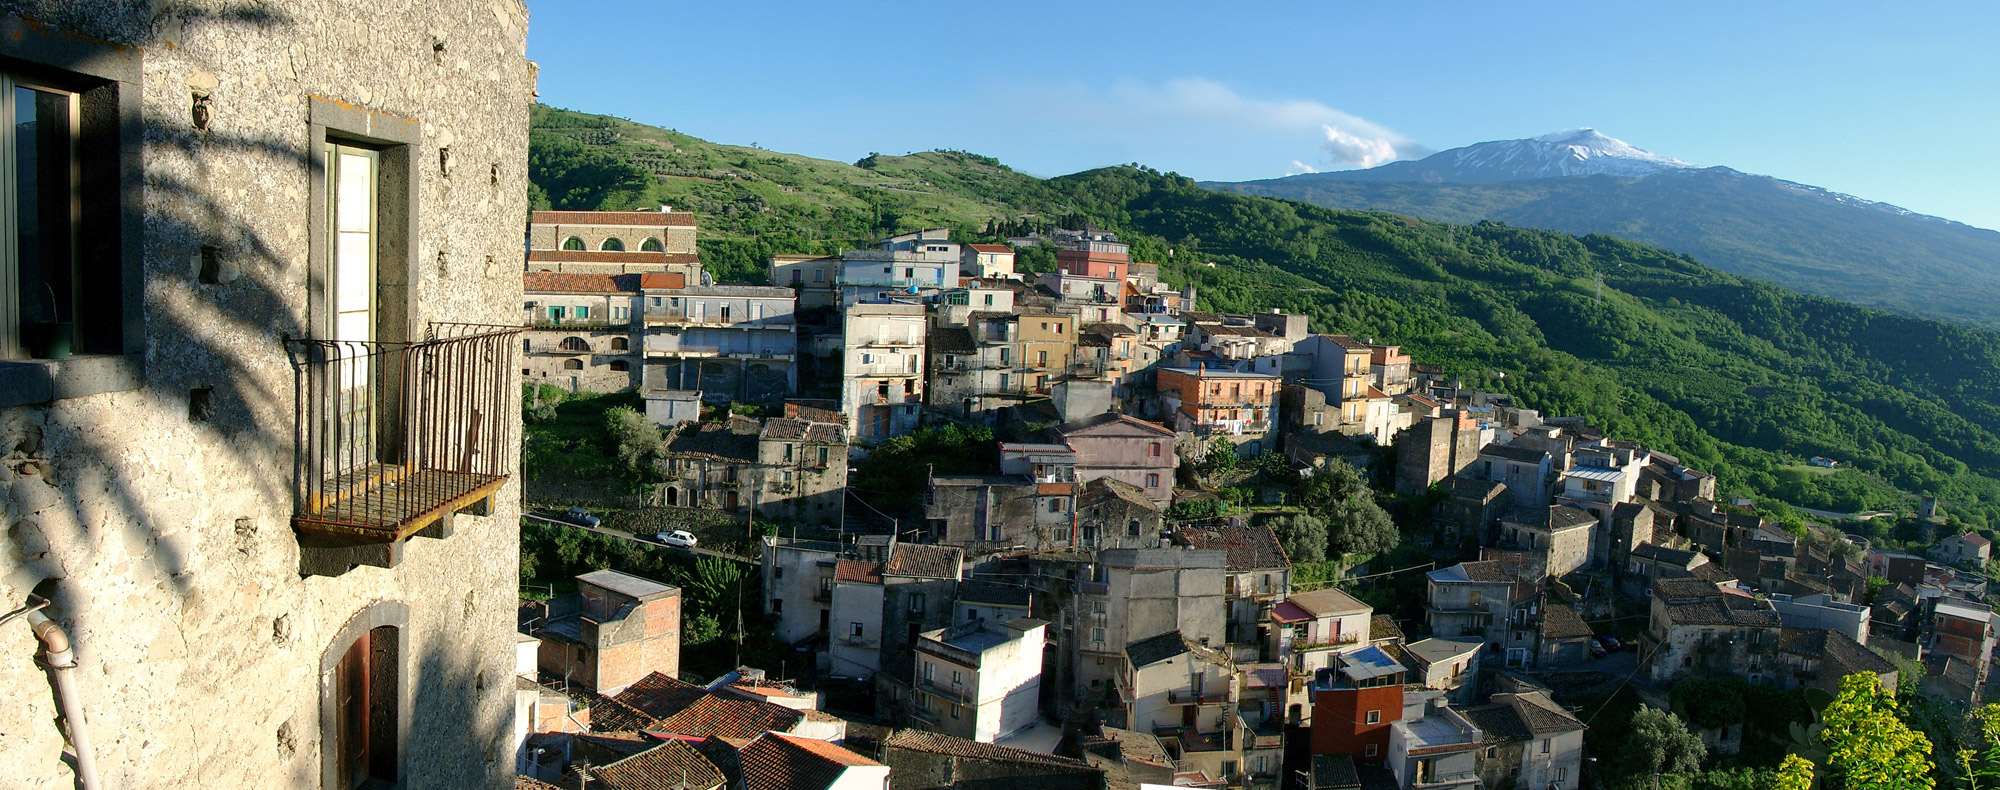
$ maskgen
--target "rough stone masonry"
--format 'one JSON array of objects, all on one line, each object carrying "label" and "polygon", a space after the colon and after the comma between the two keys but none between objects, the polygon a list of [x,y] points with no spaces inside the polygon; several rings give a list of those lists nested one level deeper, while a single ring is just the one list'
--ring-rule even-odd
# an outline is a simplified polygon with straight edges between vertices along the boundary
[{"label": "rough stone masonry", "polygon": [[[456,515],[448,538],[408,537],[399,564],[304,577],[293,513],[295,382],[283,340],[313,330],[314,245],[324,243],[314,193],[321,134],[381,147],[403,178],[380,201],[410,226],[382,250],[382,294],[395,294],[412,339],[434,321],[518,325],[528,117],[536,74],[526,55],[527,8],[520,0],[0,2],[0,73],[82,95],[83,195],[77,246],[80,277],[78,304],[111,305],[80,316],[76,335],[109,339],[70,360],[0,360],[0,614],[40,592],[77,647],[76,681],[104,788],[329,787],[337,733],[325,731],[332,666],[367,627],[394,627],[398,671],[388,676],[404,720],[392,743],[372,743],[399,788],[512,787],[511,733],[519,482],[510,478],[483,515]],[[29,788],[73,788],[55,692],[26,625],[18,619],[0,628],[0,785]],[[518,469],[518,441],[501,441],[504,468]],[[517,399],[493,420],[518,426]]]}]

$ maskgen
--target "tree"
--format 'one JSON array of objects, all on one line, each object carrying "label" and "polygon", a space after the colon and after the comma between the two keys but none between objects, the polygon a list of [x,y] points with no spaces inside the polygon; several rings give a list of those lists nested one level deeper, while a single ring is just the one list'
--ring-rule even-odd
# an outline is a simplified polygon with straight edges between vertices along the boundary
[{"label": "tree", "polygon": [[1350,555],[1371,555],[1385,553],[1396,547],[1401,539],[1401,534],[1386,511],[1368,494],[1339,502],[1328,511],[1330,546],[1334,551]]},{"label": "tree", "polygon": [[1667,711],[1649,707],[1641,707],[1633,713],[1624,747],[1615,759],[1628,781],[1657,774],[1687,773],[1698,770],[1707,750],[1700,737],[1678,717]]},{"label": "tree", "polygon": [[1271,526],[1287,556],[1294,564],[1324,562],[1329,539],[1327,525],[1319,519],[1303,512],[1276,519]]},{"label": "tree", "polygon": [[1841,692],[1821,715],[1826,726],[1820,737],[1828,748],[1828,773],[1838,786],[1854,790],[1929,790],[1934,787],[1930,763],[1931,743],[1926,736],[1909,728],[1897,715],[1897,705],[1873,673],[1855,673],[1841,681]]},{"label": "tree", "polygon": [[630,406],[619,406],[606,411],[606,430],[615,443],[619,460],[629,469],[639,469],[641,465],[661,452],[665,445],[661,430]]},{"label": "tree", "polygon": [[1814,782],[1814,764],[1808,760],[1795,754],[1786,755],[1779,767],[1772,790],[1811,790]]}]

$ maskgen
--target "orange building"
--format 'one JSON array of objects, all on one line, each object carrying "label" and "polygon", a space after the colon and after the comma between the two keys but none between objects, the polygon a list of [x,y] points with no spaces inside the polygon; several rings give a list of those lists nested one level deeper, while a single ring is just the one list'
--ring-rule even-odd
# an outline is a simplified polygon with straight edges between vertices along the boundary
[{"label": "orange building", "polygon": [[1360,762],[1387,758],[1390,730],[1402,715],[1405,667],[1380,648],[1372,645],[1337,656],[1334,666],[1318,670],[1311,682],[1312,715],[1311,752],[1315,755],[1348,754]]}]

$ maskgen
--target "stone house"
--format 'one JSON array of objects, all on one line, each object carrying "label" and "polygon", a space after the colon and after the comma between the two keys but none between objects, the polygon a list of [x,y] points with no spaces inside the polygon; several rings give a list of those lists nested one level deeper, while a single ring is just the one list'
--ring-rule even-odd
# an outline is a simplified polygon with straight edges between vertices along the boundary
[{"label": "stone house", "polygon": [[1642,654],[1654,657],[1646,669],[1653,682],[1663,684],[1705,675],[1734,675],[1755,683],[1780,670],[1776,656],[1781,619],[1769,603],[1732,588],[1726,589],[1699,578],[1671,579],[1655,579],[1651,601],[1648,628],[1642,636]]},{"label": "stone house", "polygon": [[917,701],[910,713],[922,728],[974,741],[994,742],[1015,734],[1040,721],[1040,694],[1044,638],[1047,622],[1027,617],[1000,622],[982,618],[921,633],[915,644],[916,664],[912,685]]},{"label": "stone house", "polygon": [[1502,548],[1532,552],[1539,556],[1546,576],[1559,577],[1582,568],[1589,563],[1593,531],[1600,521],[1594,516],[1567,504],[1530,509],[1518,508],[1501,519],[1499,544]]},{"label": "stone house", "polygon": [[834,569],[839,561],[851,558],[846,548],[831,541],[792,540],[766,535],[761,540],[762,595],[763,611],[777,622],[773,631],[779,640],[787,644],[797,644],[817,634],[826,633],[830,623],[830,607]]},{"label": "stone house", "polygon": [[1539,590],[1497,559],[1462,563],[1427,573],[1426,619],[1434,637],[1477,637],[1485,640],[1489,650],[1500,654],[1508,667],[1526,666],[1533,661],[1536,651],[1536,629],[1540,615]]},{"label": "stone house", "polygon": [[1515,501],[1512,491],[1503,483],[1454,476],[1445,480],[1447,496],[1438,506],[1433,518],[1444,539],[1485,544],[1494,542],[1500,518],[1514,509]]},{"label": "stone house", "polygon": [[[10,206],[0,313],[0,441],[6,448],[8,550],[0,560],[0,608],[43,607],[3,626],[14,657],[0,665],[0,689],[12,703],[0,717],[10,785],[70,787],[86,769],[97,786],[122,788],[337,783],[359,776],[420,786],[511,787],[515,569],[492,564],[518,544],[519,277],[527,134],[535,71],[525,57],[526,7],[510,0],[382,8],[278,1],[224,11],[84,2],[15,3],[0,20],[0,79],[16,97],[5,129]],[[365,404],[383,429],[347,445],[362,462],[313,451],[342,413],[334,402]],[[391,384],[409,384],[468,416],[448,419],[393,397]],[[51,641],[59,629],[78,650],[33,657],[32,624]],[[49,323],[72,324],[70,355],[55,357]],[[420,453],[409,436],[447,435],[447,453]],[[88,752],[65,759],[66,731],[83,735],[88,718]],[[389,509],[390,491],[417,507]],[[346,703],[365,691],[373,709]],[[447,483],[424,493],[407,482]],[[74,677],[74,695],[53,680]]]},{"label": "stone house", "polygon": [[922,632],[950,626],[959,582],[964,573],[964,552],[956,547],[893,542],[881,570],[883,593],[879,618],[881,639],[879,672],[875,676],[879,709],[894,717],[909,713],[917,701],[909,680],[915,676],[915,646]]},{"label": "stone house", "polygon": [[1486,445],[1468,471],[1475,479],[1502,483],[1513,493],[1516,506],[1524,508],[1547,507],[1550,503],[1550,484],[1554,473],[1551,457],[1541,449],[1494,443]]},{"label": "stone house", "polygon": [[1113,682],[1126,671],[1125,645],[1147,636],[1176,630],[1196,642],[1219,646],[1224,643],[1226,610],[1223,602],[1226,552],[1175,547],[1107,549],[1069,559],[1054,554],[1039,561],[1031,574],[1044,583],[1060,582],[1071,594],[1048,599],[1055,610],[1046,618],[1062,626],[1057,636],[1056,682],[1059,693],[1102,697],[1113,692]]},{"label": "stone house", "polygon": [[1664,578],[1682,578],[1693,576],[1697,568],[1709,565],[1709,558],[1700,551],[1667,547],[1643,541],[1630,551],[1622,568],[1619,588],[1628,596],[1637,600],[1651,597],[1654,580]]},{"label": "stone house", "polygon": [[578,272],[604,274],[630,274],[646,272],[674,272],[690,278],[698,278],[697,219],[693,213],[671,211],[671,207],[663,206],[657,211],[584,211],[536,210],[529,215],[527,269],[532,272]]},{"label": "stone house", "polygon": [[1992,609],[1985,604],[1958,599],[1940,597],[1932,600],[1930,624],[1926,640],[1928,656],[1954,658],[1972,668],[1975,687],[1983,687],[1987,681],[1996,639]]},{"label": "stone house", "polygon": [[578,593],[550,601],[548,619],[534,633],[541,641],[538,664],[540,671],[602,695],[613,695],[654,671],[671,677],[678,675],[681,617],[680,588],[609,569],[577,576]]},{"label": "stone house", "polygon": [[841,426],[786,418],[763,420],[731,414],[725,421],[687,425],[675,434],[658,463],[669,480],[662,484],[661,501],[670,506],[696,507],[779,520],[833,523],[839,519],[844,488],[847,446]]},{"label": "stone house", "polygon": [[1183,771],[1200,771],[1208,776],[1234,783],[1241,782],[1241,740],[1236,710],[1239,691],[1236,669],[1227,656],[1175,630],[1131,642],[1125,649],[1126,670],[1116,677],[1120,703],[1116,714],[1126,728],[1156,734]]},{"label": "stone house", "polygon": [[1580,786],[1584,724],[1541,691],[1495,694],[1489,704],[1465,709],[1462,714],[1483,734],[1482,746],[1477,755],[1477,769],[1484,787],[1494,790],[1542,790],[1554,787],[1571,788]]},{"label": "stone house", "polygon": [[796,393],[798,342],[795,292],[783,287],[743,285],[695,285],[674,274],[640,275],[646,366],[659,370],[659,377],[669,388],[700,391],[707,402],[762,402],[779,400]]},{"label": "stone house", "polygon": [[1537,628],[1536,666],[1544,668],[1569,666],[1586,662],[1590,657],[1590,645],[1595,633],[1576,611],[1567,604],[1545,601]]},{"label": "stone house", "polygon": [[1991,541],[1974,532],[1964,532],[1940,541],[1932,550],[1932,556],[1936,561],[1950,565],[1964,565],[1972,567],[1984,567],[1991,555]]},{"label": "stone house", "polygon": [[1410,429],[1398,436],[1395,488],[1398,493],[1420,494],[1439,481],[1457,474],[1475,461],[1485,433],[1467,412],[1453,411],[1441,417],[1416,422]]},{"label": "stone house", "polygon": [[1143,490],[1108,477],[1099,477],[1084,485],[1077,499],[1076,513],[1078,546],[1086,548],[1141,548],[1158,546],[1165,520],[1163,508]]},{"label": "stone house", "polygon": [[1894,664],[1838,631],[1819,628],[1796,628],[1787,626],[1782,628],[1779,637],[1778,658],[1790,671],[1788,676],[1780,674],[1781,684],[1787,686],[1812,686],[1835,696],[1839,694],[1841,680],[1850,674],[1867,673],[1875,675],[1884,689],[1893,695],[1898,687],[1899,672]]},{"label": "stone house", "polygon": [[1171,499],[1174,482],[1174,472],[1178,464],[1174,432],[1156,424],[1142,421],[1121,414],[1107,413],[1058,425],[1055,430],[1060,441],[1073,449],[1076,455],[1076,472],[1078,481],[1087,483],[1101,477],[1108,477],[1137,488],[1150,498],[1164,504]]},{"label": "stone house", "polygon": [[1047,548],[1046,539],[1035,532],[1037,485],[1030,477],[1014,475],[932,475],[923,508],[930,533],[941,543],[963,547],[978,553],[1011,549]]},{"label": "stone house", "polygon": [[1479,673],[1480,655],[1485,652],[1485,640],[1481,639],[1431,637],[1410,643],[1402,649],[1411,660],[1411,682],[1426,688],[1446,692],[1447,698],[1456,704],[1467,704],[1477,689],[1476,681]]},{"label": "stone house", "polygon": [[632,389],[642,355],[635,339],[633,313],[638,301],[638,274],[607,274],[587,272],[529,272],[523,273],[527,331],[523,332],[523,377],[529,381],[552,383],[572,391],[613,392]]},{"label": "stone house", "polygon": [[1252,525],[1241,519],[1182,525],[1172,530],[1172,543],[1197,549],[1222,550],[1225,555],[1224,600],[1227,608],[1225,638],[1227,645],[1243,647],[1242,651],[1232,651],[1232,657],[1241,660],[1255,660],[1268,641],[1264,633],[1272,606],[1290,593],[1291,564],[1270,527],[1264,524]]},{"label": "stone house", "polygon": [[871,443],[907,433],[917,428],[918,414],[924,401],[925,341],[925,312],[922,305],[879,303],[850,304],[842,313],[844,323],[841,410],[848,421],[849,435],[857,440]]},{"label": "stone house", "polygon": [[[1048,790],[1105,790],[1106,773],[1082,761],[1036,751],[971,740],[914,729],[894,730],[878,742],[876,758],[889,766],[893,778],[890,787],[894,790],[945,790],[953,788],[1031,787]],[[857,749],[858,739],[850,738],[846,745]]]},{"label": "stone house", "polygon": [[883,639],[882,618],[885,594],[881,562],[862,560],[838,560],[832,569],[829,586],[817,596],[826,598],[829,623],[824,629],[828,638],[828,657],[830,672],[836,676],[865,680],[871,679],[880,668]]}]

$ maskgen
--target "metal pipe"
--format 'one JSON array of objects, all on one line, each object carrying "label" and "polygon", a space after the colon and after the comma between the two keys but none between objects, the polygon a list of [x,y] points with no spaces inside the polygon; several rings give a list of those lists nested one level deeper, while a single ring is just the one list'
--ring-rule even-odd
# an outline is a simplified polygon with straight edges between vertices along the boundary
[{"label": "metal pipe", "polygon": [[26,617],[32,631],[42,645],[38,661],[50,669],[55,682],[56,692],[71,744],[76,754],[76,774],[82,790],[97,790],[98,786],[93,754],[87,733],[86,722],[71,672],[76,666],[75,656],[68,637],[61,627],[39,609],[28,611]]}]

